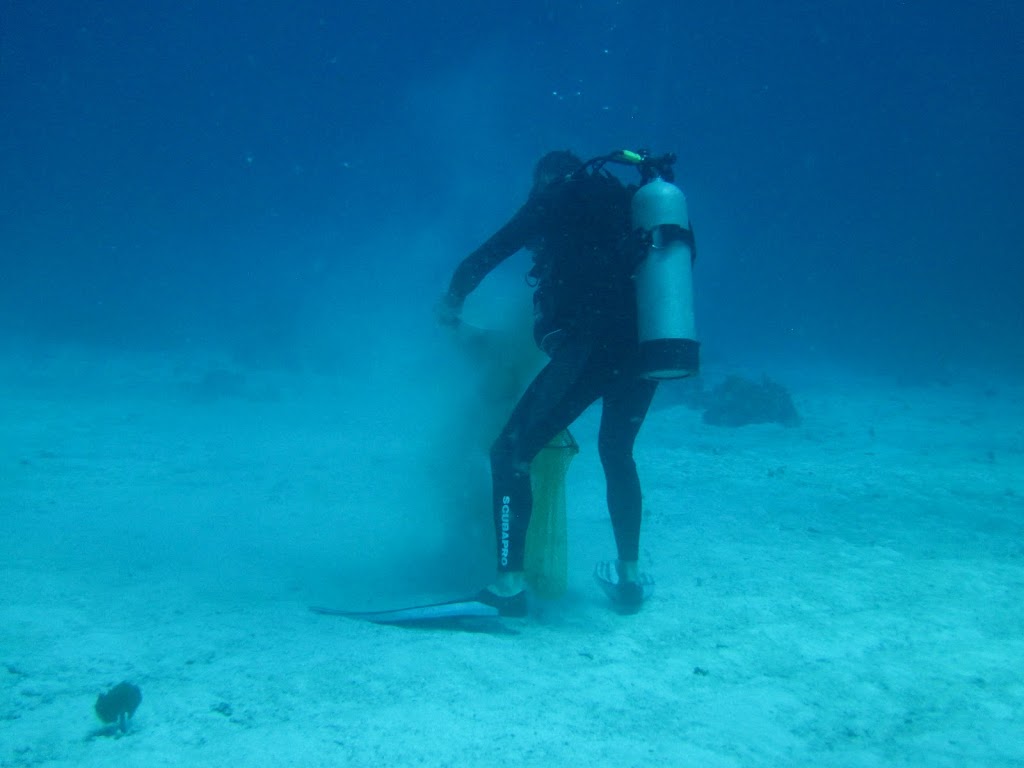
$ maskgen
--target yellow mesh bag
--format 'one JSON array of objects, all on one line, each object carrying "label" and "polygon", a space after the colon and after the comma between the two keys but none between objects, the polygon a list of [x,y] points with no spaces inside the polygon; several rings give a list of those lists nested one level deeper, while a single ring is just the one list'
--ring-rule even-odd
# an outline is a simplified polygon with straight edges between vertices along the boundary
[{"label": "yellow mesh bag", "polygon": [[531,465],[531,483],[533,498],[533,507],[526,539],[524,568],[526,581],[537,596],[547,599],[555,599],[564,595],[567,588],[567,539],[565,478],[573,457],[579,452],[579,447],[568,430],[564,430],[543,448]]}]

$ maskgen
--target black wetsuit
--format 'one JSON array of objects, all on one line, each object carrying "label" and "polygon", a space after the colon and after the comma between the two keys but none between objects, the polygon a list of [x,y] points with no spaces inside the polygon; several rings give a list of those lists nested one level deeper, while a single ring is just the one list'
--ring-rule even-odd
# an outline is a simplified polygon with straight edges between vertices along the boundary
[{"label": "black wetsuit", "polygon": [[491,450],[493,504],[499,571],[523,571],[525,539],[532,507],[529,463],[552,438],[573,423],[596,399],[603,399],[598,450],[607,481],[607,500],[620,560],[637,561],[642,507],[640,486],[632,449],[655,392],[656,383],[637,376],[637,324],[634,287],[631,277],[634,264],[628,253],[630,191],[606,176],[561,181],[533,195],[511,220],[459,265],[450,284],[449,298],[458,305],[492,269],[523,247],[533,250],[534,267],[530,274],[537,282],[535,294],[535,338],[551,359],[524,393]]}]

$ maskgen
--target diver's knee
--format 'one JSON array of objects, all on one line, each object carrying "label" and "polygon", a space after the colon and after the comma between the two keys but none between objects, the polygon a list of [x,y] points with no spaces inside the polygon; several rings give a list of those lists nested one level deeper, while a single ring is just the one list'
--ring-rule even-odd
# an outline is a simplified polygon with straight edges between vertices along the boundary
[{"label": "diver's knee", "polygon": [[504,435],[500,435],[492,444],[490,450],[490,458],[492,462],[503,461],[511,461],[515,453],[515,441]]},{"label": "diver's knee", "polygon": [[507,468],[517,473],[530,472],[530,460],[524,456],[522,448],[518,440],[502,435],[491,445],[490,456],[492,466],[499,466]]},{"label": "diver's knee", "polygon": [[598,451],[601,463],[606,470],[610,468],[624,469],[635,468],[635,462],[630,448],[625,448],[619,444],[608,442],[599,442]]}]

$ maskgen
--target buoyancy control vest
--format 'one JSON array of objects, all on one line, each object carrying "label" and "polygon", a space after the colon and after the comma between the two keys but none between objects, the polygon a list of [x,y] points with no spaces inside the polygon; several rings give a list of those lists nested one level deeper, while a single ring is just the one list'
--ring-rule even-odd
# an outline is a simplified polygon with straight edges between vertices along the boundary
[{"label": "buoyancy control vest", "polygon": [[636,329],[635,302],[631,277],[636,258],[635,246],[630,250],[630,202],[636,187],[628,187],[609,172],[585,169],[556,181],[536,195],[534,201],[541,224],[536,237],[526,245],[533,252],[533,266],[528,276],[529,282],[535,286],[534,301],[535,337],[544,349],[542,340],[550,334],[563,330],[599,336]]},{"label": "buoyancy control vest", "polygon": [[[538,191],[533,201],[541,223],[536,240],[527,244],[534,254],[534,265],[528,277],[536,286],[534,297],[535,337],[543,350],[563,331],[574,331],[638,343],[641,375],[654,379],[680,378],[696,374],[699,368],[699,347],[694,326],[692,268],[696,252],[685,196],[673,182],[674,154],[654,157],[645,151],[622,150],[586,162],[576,171]],[[641,172],[641,186],[626,185],[603,168],[608,162],[635,166]]]}]

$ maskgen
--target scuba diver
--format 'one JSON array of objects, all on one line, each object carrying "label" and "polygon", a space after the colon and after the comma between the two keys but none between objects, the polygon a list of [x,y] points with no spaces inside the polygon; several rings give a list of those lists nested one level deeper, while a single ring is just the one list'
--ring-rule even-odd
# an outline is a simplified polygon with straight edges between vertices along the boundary
[{"label": "scuba diver", "polygon": [[[597,447],[606,479],[607,503],[617,549],[617,560],[599,563],[594,575],[618,611],[628,614],[639,610],[653,583],[638,567],[642,507],[641,488],[632,452],[660,379],[689,375],[696,371],[697,345],[690,330],[681,352],[669,350],[669,363],[665,363],[665,342],[678,340],[654,339],[656,365],[641,354],[644,320],[638,310],[639,265],[650,250],[674,239],[686,246],[685,270],[688,282],[693,240],[685,210],[670,235],[658,235],[663,226],[638,227],[635,194],[644,186],[626,185],[603,167],[608,162],[637,165],[644,182],[658,181],[683,196],[670,182],[672,155],[653,159],[646,154],[621,151],[585,162],[570,151],[553,151],[537,161],[528,199],[509,221],[459,264],[437,309],[440,323],[457,327],[465,299],[494,268],[521,249],[532,251],[532,267],[527,278],[534,291],[534,340],[550,360],[527,387],[491,448],[492,506],[496,534],[497,578],[472,599],[493,607],[503,616],[527,615],[524,552],[532,505],[530,466],[537,454],[599,398],[603,403]],[[684,309],[692,320],[692,298]]]}]

